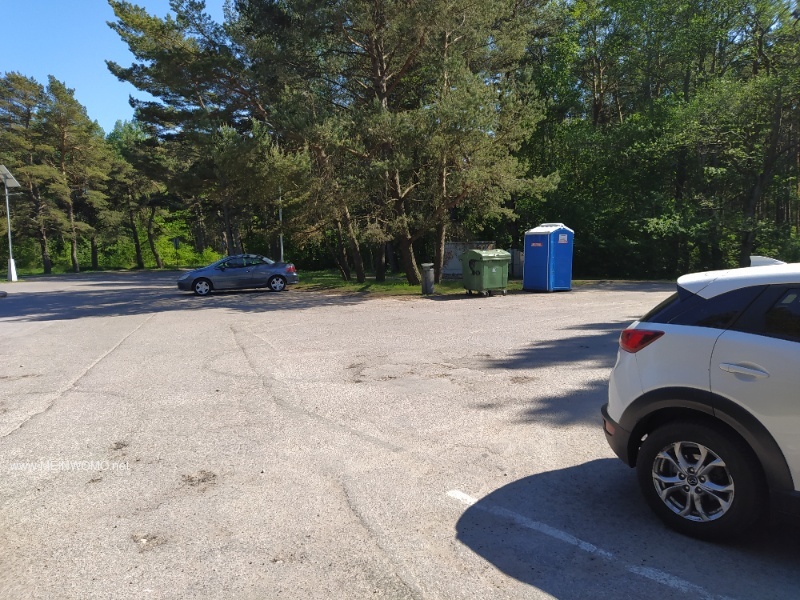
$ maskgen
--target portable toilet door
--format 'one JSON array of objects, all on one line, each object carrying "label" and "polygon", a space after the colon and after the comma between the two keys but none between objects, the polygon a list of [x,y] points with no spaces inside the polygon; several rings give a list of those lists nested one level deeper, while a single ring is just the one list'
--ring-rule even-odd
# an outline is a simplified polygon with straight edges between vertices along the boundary
[{"label": "portable toilet door", "polygon": [[556,291],[571,290],[574,232],[561,223],[545,223],[526,232],[523,272],[523,289],[534,291]]}]

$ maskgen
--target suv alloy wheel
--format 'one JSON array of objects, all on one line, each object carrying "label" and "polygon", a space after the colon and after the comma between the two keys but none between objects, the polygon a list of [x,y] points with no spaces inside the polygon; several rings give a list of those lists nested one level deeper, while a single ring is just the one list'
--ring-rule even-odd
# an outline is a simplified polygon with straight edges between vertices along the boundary
[{"label": "suv alloy wheel", "polygon": [[746,530],[761,516],[765,486],[758,475],[760,470],[750,450],[733,436],[710,424],[678,421],[662,426],[649,434],[640,448],[636,467],[640,488],[648,504],[667,525],[687,535],[709,539],[724,539]]}]

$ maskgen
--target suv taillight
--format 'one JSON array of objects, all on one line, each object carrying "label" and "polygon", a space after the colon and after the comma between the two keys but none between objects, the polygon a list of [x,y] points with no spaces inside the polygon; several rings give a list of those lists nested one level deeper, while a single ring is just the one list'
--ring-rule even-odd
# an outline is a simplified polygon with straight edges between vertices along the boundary
[{"label": "suv taillight", "polygon": [[630,353],[635,353],[641,350],[664,335],[664,331],[637,329],[626,329],[621,334],[619,340],[620,348]]}]

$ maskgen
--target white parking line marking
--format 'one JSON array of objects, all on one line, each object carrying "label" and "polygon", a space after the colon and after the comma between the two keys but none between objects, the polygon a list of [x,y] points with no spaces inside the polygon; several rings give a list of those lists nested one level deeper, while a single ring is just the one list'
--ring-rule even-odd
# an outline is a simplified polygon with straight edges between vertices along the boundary
[{"label": "white parking line marking", "polygon": [[656,569],[629,564],[615,557],[613,553],[599,548],[592,544],[543,523],[533,520],[507,509],[486,503],[477,504],[478,500],[458,490],[451,490],[446,495],[468,506],[472,506],[485,512],[507,519],[524,528],[533,530],[573,546],[609,561],[618,563],[629,572],[681,592],[694,595],[705,600],[735,600],[729,597],[713,595],[701,587],[662,571]]},{"label": "white parking line marking", "polygon": [[[525,528],[534,530],[579,548],[591,554],[596,554],[606,559],[613,560],[613,554],[600,549],[589,543],[540,522],[534,521],[507,509],[496,506],[486,506],[482,505],[477,508],[510,520]],[[457,490],[447,492],[449,496],[469,506],[475,505],[477,500]]]}]

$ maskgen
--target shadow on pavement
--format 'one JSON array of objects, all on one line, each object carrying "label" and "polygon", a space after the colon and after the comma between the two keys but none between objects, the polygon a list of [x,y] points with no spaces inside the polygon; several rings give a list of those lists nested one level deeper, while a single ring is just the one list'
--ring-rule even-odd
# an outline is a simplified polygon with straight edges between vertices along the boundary
[{"label": "shadow on pavement", "polygon": [[577,332],[568,338],[536,342],[506,359],[494,361],[491,367],[507,369],[522,369],[578,363],[592,362],[594,366],[611,368],[615,364],[619,333],[630,323],[628,319],[604,323],[593,323],[560,330]]},{"label": "shadow on pavement", "polygon": [[545,422],[557,425],[567,425],[576,423],[595,424],[599,422],[599,408],[607,401],[608,385],[608,375],[616,360],[619,334],[631,321],[624,321],[587,324],[567,329],[575,334],[561,339],[537,341],[507,358],[486,361],[487,368],[511,370],[534,369],[556,367],[583,369],[587,367],[603,369],[606,375],[590,380],[577,389],[572,388],[561,394],[554,394],[536,398],[520,417],[522,422]]},{"label": "shadow on pavement", "polygon": [[176,283],[178,273],[154,273],[143,272],[118,274],[93,273],[64,277],[39,277],[28,280],[31,285],[9,293],[0,306],[0,318],[9,321],[40,321],[76,319],[90,317],[128,316],[187,310],[225,309],[242,312],[294,311],[317,306],[357,304],[363,301],[364,295],[353,295],[310,293],[289,288],[285,291],[277,293],[262,289],[221,292],[216,292],[201,298],[189,292],[178,291]]},{"label": "shadow on pavement", "polygon": [[575,424],[586,424],[600,427],[600,407],[608,401],[608,377],[604,377],[593,380],[585,385],[582,389],[570,391],[561,395],[555,395],[537,399],[520,415],[519,422],[526,423],[547,423],[554,426],[565,426]]},{"label": "shadow on pavement", "polygon": [[[713,597],[746,598],[795,598],[800,585],[800,545],[795,537],[783,531],[764,531],[729,545],[712,544],[685,537],[666,529],[646,507],[637,487],[634,472],[615,459],[599,459],[572,467],[526,477],[496,490],[466,509],[456,525],[456,539],[505,574],[560,599],[597,598],[628,598],[633,589],[650,589],[661,598],[685,598],[702,596],[653,581],[635,572],[637,568],[650,569],[678,578],[711,593]],[[744,568],[749,572],[747,588],[742,590],[740,572]],[[731,581],[739,581],[738,587],[732,587]]]}]

